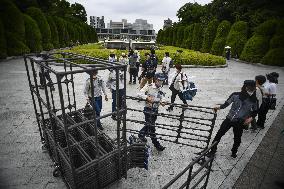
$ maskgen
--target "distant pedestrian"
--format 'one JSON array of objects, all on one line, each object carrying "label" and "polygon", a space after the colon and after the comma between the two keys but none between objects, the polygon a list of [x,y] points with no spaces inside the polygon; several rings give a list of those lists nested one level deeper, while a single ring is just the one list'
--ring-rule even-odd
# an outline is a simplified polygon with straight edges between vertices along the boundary
[{"label": "distant pedestrian", "polygon": [[153,54],[145,53],[146,59],[146,60],[142,65],[142,72],[141,77],[142,75],[142,80],[140,84],[140,89],[142,89],[145,85],[146,83],[151,84],[153,81],[154,76],[156,71],[157,65],[157,59],[156,55],[152,53]]},{"label": "distant pedestrian", "polygon": [[112,51],[111,49],[110,54],[108,60],[111,62],[116,62],[117,60],[117,58],[113,49]]},{"label": "distant pedestrian", "polygon": [[[258,102],[258,108],[260,108],[262,104],[262,101],[264,93],[264,87],[263,85],[266,81],[266,77],[262,75],[258,75],[255,77],[256,87],[256,95]],[[256,119],[253,119],[251,123],[251,127],[252,131],[255,131],[257,128]]]},{"label": "distant pedestrian", "polygon": [[170,69],[170,65],[172,61],[171,57],[170,56],[169,52],[165,52],[165,55],[162,61],[162,72],[165,76],[165,78],[164,85],[168,85],[168,76]]},{"label": "distant pedestrian", "polygon": [[[232,152],[231,157],[236,158],[238,149],[241,143],[241,139],[244,127],[244,125],[248,125],[253,120],[257,113],[258,108],[257,105],[257,100],[255,91],[256,89],[255,80],[245,80],[241,92],[236,92],[232,93],[229,97],[225,102],[225,103],[220,106],[214,108],[215,113],[218,110],[223,109],[227,107],[232,104],[231,108],[226,118],[222,123],[212,143],[216,142],[219,143],[221,139],[231,127],[233,127],[234,139],[234,143],[231,152]],[[217,145],[211,149],[209,154],[212,155],[216,153],[217,149]]]},{"label": "distant pedestrian", "polygon": [[136,84],[137,70],[137,60],[138,56],[134,54],[134,52],[132,49],[129,53],[129,69],[130,79],[129,84],[132,84],[133,81],[133,84]]},{"label": "distant pedestrian", "polygon": [[[50,86],[50,87],[53,92],[55,89],[53,85],[53,82],[50,76],[50,71],[40,64],[45,64],[45,62],[43,60],[45,60],[49,58],[45,55],[39,55],[34,59],[37,60],[42,60],[39,65],[39,63],[35,64],[37,65],[38,73],[39,71],[40,84],[39,89],[44,89],[44,85],[45,83],[47,84],[45,85]],[[46,83],[46,78],[48,82]]]},{"label": "distant pedestrian", "polygon": [[[111,90],[112,96],[112,113],[116,112],[118,104],[118,108],[122,107],[124,92],[124,73],[123,69],[118,71],[119,76],[118,97],[119,101],[117,105],[117,100],[116,91],[117,93],[116,84],[116,71],[114,70],[110,70],[109,76],[107,81],[108,85]],[[112,115],[112,119],[116,120],[117,119],[116,115]]]},{"label": "distant pedestrian", "polygon": [[257,125],[260,129],[263,129],[264,127],[265,122],[267,113],[268,113],[269,109],[274,109],[275,107],[276,99],[277,87],[279,74],[275,72],[273,72],[268,74],[267,73],[266,77],[268,81],[264,84],[263,96],[263,100],[259,110],[258,116]]},{"label": "distant pedestrian", "polygon": [[[187,87],[186,83],[187,84],[188,79],[186,74],[182,72],[182,67],[180,64],[176,64],[175,66],[176,70],[171,79],[169,84],[169,88],[171,91],[172,92],[171,97],[171,103],[174,103],[177,95],[178,95],[180,99],[183,103],[185,105],[187,105],[187,103],[183,96],[183,95],[182,91]],[[173,105],[170,105],[167,111],[172,111],[173,109]]]},{"label": "distant pedestrian", "polygon": [[125,65],[128,65],[128,62],[129,60],[125,53],[122,53],[120,57],[119,58],[119,62]]},{"label": "distant pedestrian", "polygon": [[137,70],[136,76],[138,77],[139,70],[140,64],[140,54],[138,50],[136,50],[134,51],[134,55],[136,58],[136,65],[137,69],[136,72]]},{"label": "distant pedestrian", "polygon": [[[91,83],[90,78],[87,79],[85,85],[84,90],[84,94],[88,103],[90,103],[95,110],[97,118],[98,117],[100,117],[100,115],[102,108],[102,92],[103,92],[105,96],[105,100],[108,101],[108,96],[107,96],[105,83],[101,77],[97,75],[99,71],[95,71],[93,75],[93,93],[94,98],[92,99]],[[100,119],[98,119],[97,122],[97,126],[100,130],[104,130],[103,129]]]}]

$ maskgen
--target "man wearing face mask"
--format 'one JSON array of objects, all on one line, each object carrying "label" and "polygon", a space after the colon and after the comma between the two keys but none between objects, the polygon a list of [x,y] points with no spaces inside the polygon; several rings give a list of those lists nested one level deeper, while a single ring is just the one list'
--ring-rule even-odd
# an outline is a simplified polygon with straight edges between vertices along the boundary
[{"label": "man wearing face mask", "polygon": [[[212,143],[216,142],[219,143],[221,139],[232,126],[233,128],[234,138],[234,142],[233,146],[231,150],[232,152],[231,157],[236,158],[238,149],[241,143],[241,137],[243,132],[244,126],[249,124],[257,114],[258,107],[257,100],[255,92],[256,88],[255,80],[245,80],[241,92],[235,92],[231,94],[224,104],[214,108],[214,111],[217,112],[217,110],[223,109],[227,107],[232,103],[231,109],[225,119],[222,123]],[[216,153],[217,149],[217,145],[211,149],[210,154],[212,155]]]},{"label": "man wearing face mask", "polygon": [[156,134],[155,123],[157,118],[158,110],[160,103],[163,107],[165,102],[164,94],[161,89],[162,87],[163,82],[165,79],[164,74],[160,73],[156,73],[154,77],[154,83],[146,85],[141,89],[139,95],[138,93],[138,97],[146,100],[144,109],[145,121],[145,125],[140,131],[138,135],[138,136],[142,141],[146,142],[145,135],[147,134],[151,137],[152,142],[158,151],[162,151],[166,148],[161,145],[157,139]]}]

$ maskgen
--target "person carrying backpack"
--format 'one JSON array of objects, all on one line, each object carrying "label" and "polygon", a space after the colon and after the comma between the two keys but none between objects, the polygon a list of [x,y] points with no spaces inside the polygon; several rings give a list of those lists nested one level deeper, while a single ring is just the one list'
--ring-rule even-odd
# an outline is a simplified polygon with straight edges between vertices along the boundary
[{"label": "person carrying backpack", "polygon": [[[173,76],[169,84],[170,87],[169,88],[172,92],[171,99],[171,103],[174,103],[177,95],[179,96],[180,100],[182,100],[183,104],[187,105],[187,103],[183,96],[183,95],[182,91],[188,86],[185,86],[187,82],[184,81],[187,81],[187,76],[180,70],[182,70],[182,66],[179,64],[177,64],[175,65],[176,71]],[[173,105],[170,105],[167,109],[167,111],[172,111],[173,109]]]}]

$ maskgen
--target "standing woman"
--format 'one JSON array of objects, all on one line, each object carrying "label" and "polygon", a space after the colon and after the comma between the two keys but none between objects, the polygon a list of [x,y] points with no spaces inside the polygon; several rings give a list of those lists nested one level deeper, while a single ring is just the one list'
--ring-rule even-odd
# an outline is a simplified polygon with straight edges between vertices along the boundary
[{"label": "standing woman", "polygon": [[165,55],[162,61],[162,71],[165,76],[165,80],[164,85],[168,85],[168,76],[170,69],[170,64],[172,60],[170,57],[169,52],[165,52]]},{"label": "standing woman", "polygon": [[[185,74],[180,70],[182,70],[182,66],[179,64],[175,65],[176,71],[172,79],[169,84],[170,87],[169,88],[172,92],[171,99],[171,103],[174,103],[177,95],[179,96],[180,100],[182,100],[183,104],[187,105],[187,103],[185,99],[183,97],[182,90],[185,88],[184,83],[187,78],[186,74]],[[173,105],[170,105],[167,111],[172,111],[173,109]]]},{"label": "standing woman", "polygon": [[279,74],[275,72],[273,72],[271,73],[266,75],[266,77],[268,81],[264,84],[263,99],[262,103],[259,110],[258,115],[257,125],[260,129],[264,129],[265,119],[266,121],[266,116],[270,108],[271,104],[271,100],[272,98],[276,98],[277,87]]}]

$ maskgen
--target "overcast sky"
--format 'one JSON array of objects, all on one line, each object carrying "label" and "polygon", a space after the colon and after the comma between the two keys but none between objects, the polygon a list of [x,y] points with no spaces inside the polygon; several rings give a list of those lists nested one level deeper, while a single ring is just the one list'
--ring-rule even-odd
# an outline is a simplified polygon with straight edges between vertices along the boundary
[{"label": "overcast sky", "polygon": [[[159,29],[163,28],[163,21],[169,17],[173,22],[178,21],[176,14],[179,8],[188,2],[194,2],[194,0],[67,0],[71,3],[75,3],[76,2],[82,4],[85,8],[87,13],[88,19],[89,24],[89,16],[105,16],[106,27],[110,20],[115,21],[121,21],[121,19],[127,19],[128,22],[133,23],[135,20],[140,18],[145,19],[151,24],[152,24],[157,33]],[[210,0],[195,0],[196,2],[203,5],[212,1]]]}]

